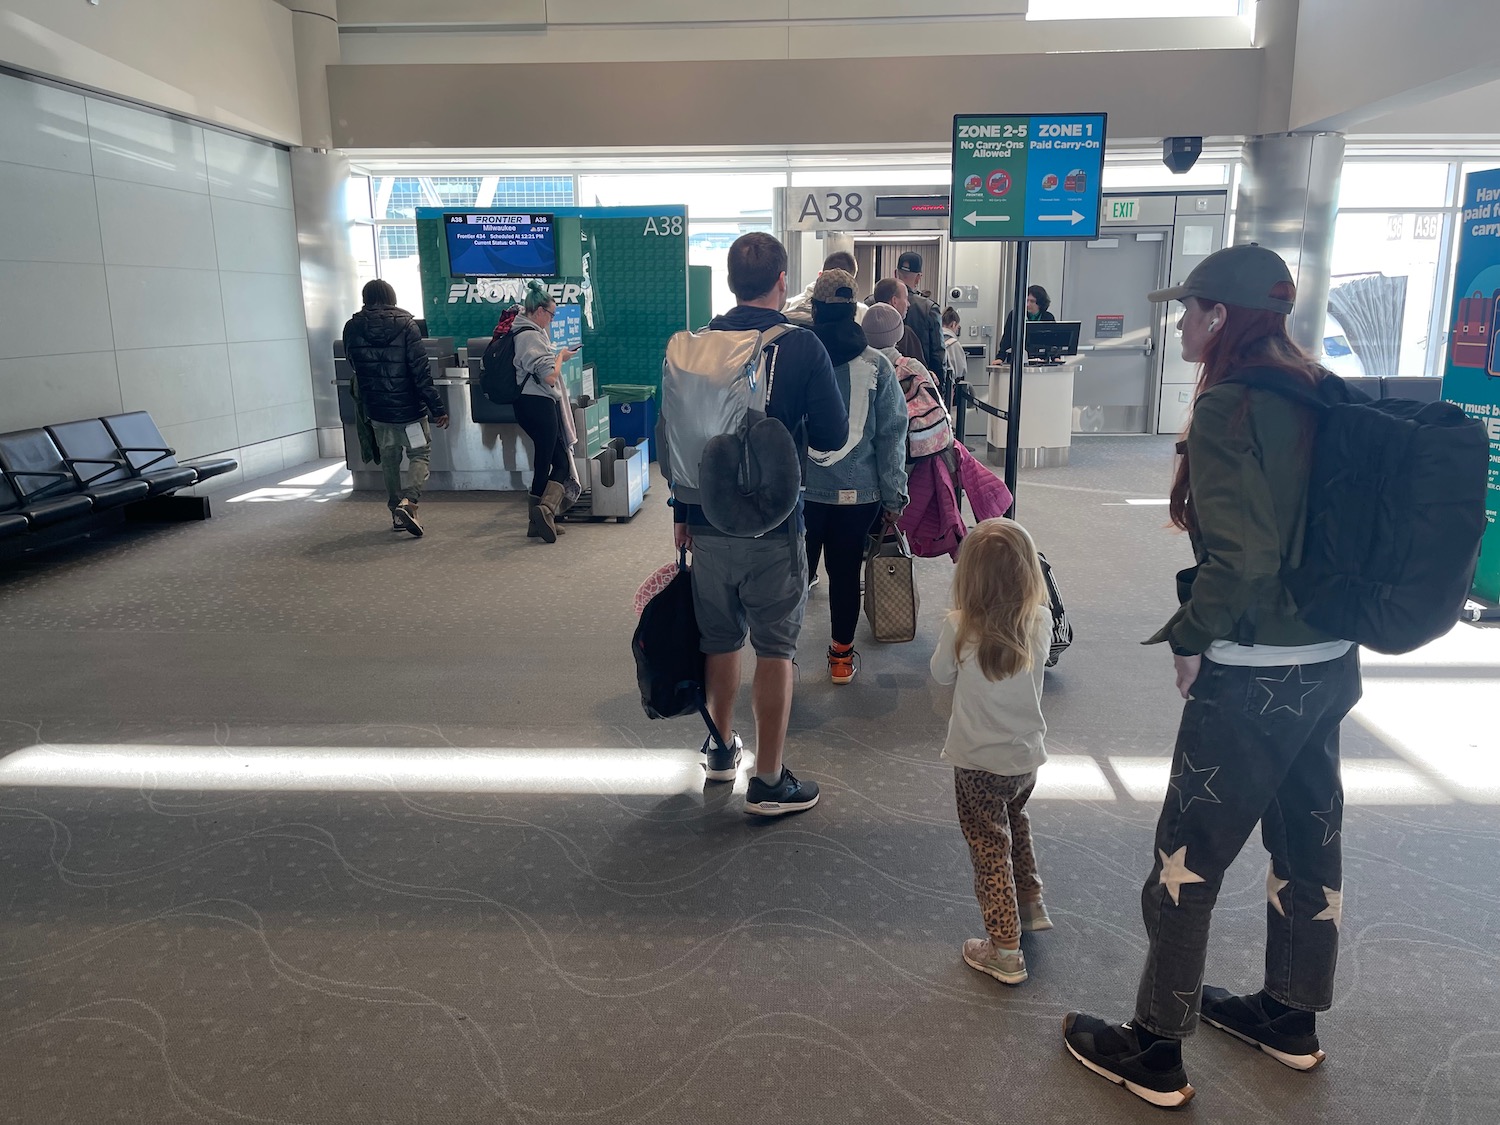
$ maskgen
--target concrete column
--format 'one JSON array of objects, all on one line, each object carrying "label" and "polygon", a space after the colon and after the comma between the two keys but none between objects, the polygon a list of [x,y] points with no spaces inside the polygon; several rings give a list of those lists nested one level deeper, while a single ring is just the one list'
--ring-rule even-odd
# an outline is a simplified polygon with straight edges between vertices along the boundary
[{"label": "concrete column", "polygon": [[331,150],[332,128],[326,68],[341,61],[336,0],[297,0],[292,9],[303,146],[292,151],[292,177],[316,421],[321,456],[344,456],[344,443],[334,382],[333,342],[341,336],[343,324],[359,305],[358,281],[350,240],[351,219],[345,198],[350,166],[344,154]]},{"label": "concrete column", "polygon": [[1345,139],[1337,133],[1305,133],[1252,137],[1244,146],[1233,243],[1255,242],[1277,252],[1287,261],[1298,289],[1290,327],[1292,338],[1313,356],[1321,356],[1331,269],[1331,259]]}]

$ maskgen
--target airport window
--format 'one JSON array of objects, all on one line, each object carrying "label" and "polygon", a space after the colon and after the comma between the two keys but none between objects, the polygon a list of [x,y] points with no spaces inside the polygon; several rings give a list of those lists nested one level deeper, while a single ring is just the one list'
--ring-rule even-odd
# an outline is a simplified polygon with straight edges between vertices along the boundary
[{"label": "airport window", "polygon": [[414,224],[378,226],[379,275],[396,287],[398,303],[409,310],[416,312],[422,308],[422,294],[420,260],[417,254],[416,228]]},{"label": "airport window", "polygon": [[885,187],[918,186],[949,183],[951,175],[951,164],[905,168],[827,168],[792,171],[790,187],[836,187],[850,185]]},{"label": "airport window", "polygon": [[[1337,218],[1331,264],[1329,319],[1325,337],[1335,340],[1328,352],[1336,373],[1377,376],[1417,376],[1429,374],[1429,338],[1432,331],[1432,311],[1438,294],[1440,262],[1451,225],[1442,210],[1427,211],[1343,212]],[[1342,336],[1355,359],[1342,359],[1338,353],[1345,345]],[[1442,353],[1439,345],[1431,354]]]},{"label": "airport window", "polygon": [[1115,191],[1141,189],[1170,190],[1187,186],[1201,186],[1224,187],[1228,185],[1232,170],[1231,164],[1200,161],[1185,173],[1175,174],[1159,161],[1149,164],[1105,164],[1101,182],[1105,191]]},{"label": "airport window", "polygon": [[380,220],[414,219],[416,208],[423,207],[483,208],[500,205],[537,207],[551,205],[570,205],[574,202],[573,179],[570,175],[526,175],[504,176],[482,174],[458,176],[374,176],[375,213]]},{"label": "airport window", "polygon": [[727,255],[730,245],[742,234],[752,231],[770,231],[770,222],[689,222],[689,265],[702,265],[710,267],[712,280],[712,309],[715,314],[725,312],[737,303],[728,287],[727,274]]},{"label": "airport window", "polygon": [[1346,160],[1341,173],[1339,203],[1340,209],[1363,208],[1379,208],[1442,207],[1447,204],[1450,167],[1448,163],[1378,162]]},{"label": "airport window", "polygon": [[663,174],[580,175],[579,202],[585,206],[649,206],[673,203],[687,205],[690,218],[725,220],[770,220],[774,188],[786,184],[785,173],[680,172]]}]

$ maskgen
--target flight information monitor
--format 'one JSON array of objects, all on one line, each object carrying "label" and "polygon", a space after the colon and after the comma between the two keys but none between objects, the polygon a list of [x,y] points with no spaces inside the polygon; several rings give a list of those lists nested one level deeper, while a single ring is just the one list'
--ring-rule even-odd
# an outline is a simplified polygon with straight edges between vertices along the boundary
[{"label": "flight information monitor", "polygon": [[450,275],[454,277],[512,277],[549,278],[557,275],[557,253],[554,218],[551,214],[523,213],[457,213],[443,215]]}]

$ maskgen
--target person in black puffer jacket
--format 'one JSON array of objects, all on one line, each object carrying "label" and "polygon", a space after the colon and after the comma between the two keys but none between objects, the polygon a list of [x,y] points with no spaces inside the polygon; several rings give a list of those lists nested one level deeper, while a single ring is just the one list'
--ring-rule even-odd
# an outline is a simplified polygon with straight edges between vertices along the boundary
[{"label": "person in black puffer jacket", "polygon": [[[424,533],[416,513],[421,491],[430,474],[431,435],[427,419],[442,429],[449,425],[448,411],[432,380],[429,360],[412,314],[397,306],[394,288],[383,279],[367,282],[362,293],[365,306],[348,321],[343,332],[345,355],[355,372],[359,395],[376,435],[392,518],[392,529],[420,536]],[[408,458],[410,483],[404,490],[401,485],[402,454]]]}]

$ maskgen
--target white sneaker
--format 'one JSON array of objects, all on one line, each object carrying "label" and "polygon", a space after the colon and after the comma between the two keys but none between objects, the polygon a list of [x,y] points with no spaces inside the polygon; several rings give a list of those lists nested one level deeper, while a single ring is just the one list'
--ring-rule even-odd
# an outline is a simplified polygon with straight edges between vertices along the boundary
[{"label": "white sneaker", "polygon": [[971,967],[1009,985],[1018,985],[1028,978],[1024,955],[1020,950],[1012,951],[1001,950],[989,938],[981,939],[976,938],[965,941],[962,952],[963,959]]},{"label": "white sneaker", "polygon": [[1022,932],[1032,932],[1048,930],[1053,928],[1053,923],[1049,916],[1044,902],[1039,899],[1031,902],[1023,901],[1018,903]]}]

